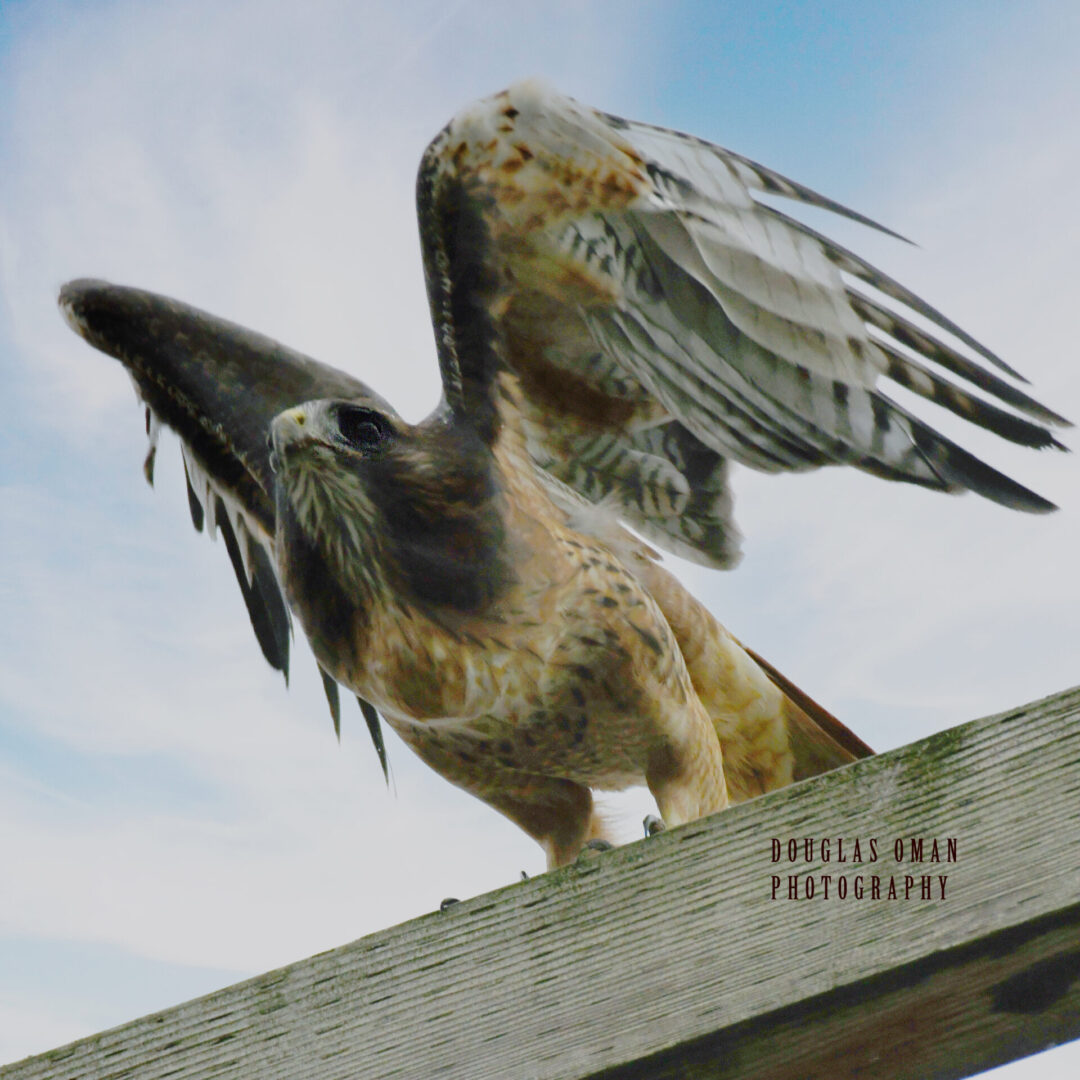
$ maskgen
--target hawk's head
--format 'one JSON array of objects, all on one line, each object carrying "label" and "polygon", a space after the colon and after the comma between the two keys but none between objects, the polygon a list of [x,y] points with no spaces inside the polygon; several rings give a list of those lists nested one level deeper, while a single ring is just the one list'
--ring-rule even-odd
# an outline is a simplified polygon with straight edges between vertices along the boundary
[{"label": "hawk's head", "polygon": [[355,550],[362,546],[360,534],[378,527],[378,513],[368,492],[383,481],[376,463],[399,441],[406,426],[396,417],[363,401],[317,400],[284,410],[273,419],[268,442],[274,474],[279,517],[283,512],[297,516],[305,531],[314,538],[323,536],[334,522],[353,525],[345,538]]},{"label": "hawk's head", "polygon": [[[504,542],[504,501],[499,474],[489,448],[471,430],[436,417],[414,427],[385,408],[365,399],[323,399],[286,409],[273,419],[270,435],[277,503],[279,567],[297,608],[310,607],[310,596],[347,596],[355,610],[351,617],[391,600],[475,612],[497,595],[511,577]],[[303,618],[310,634],[311,616]]]},{"label": "hawk's head", "polygon": [[326,462],[351,458],[357,463],[381,453],[394,438],[401,421],[383,409],[373,408],[371,404],[352,401],[318,400],[285,410],[275,417],[271,426],[270,447],[274,457],[275,472],[279,472],[284,459],[286,471],[305,459]]}]

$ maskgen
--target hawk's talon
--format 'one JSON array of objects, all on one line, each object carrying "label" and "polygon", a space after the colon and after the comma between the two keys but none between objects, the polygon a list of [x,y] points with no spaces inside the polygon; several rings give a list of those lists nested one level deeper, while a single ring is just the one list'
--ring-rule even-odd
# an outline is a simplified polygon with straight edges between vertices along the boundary
[{"label": "hawk's talon", "polygon": [[612,850],[615,846],[608,841],[600,838],[594,838],[585,842],[578,855],[576,861],[580,862],[589,860],[604,852]]},{"label": "hawk's talon", "polygon": [[653,814],[647,814],[643,821],[643,825],[645,837],[648,838],[667,830],[667,826],[661,818]]}]

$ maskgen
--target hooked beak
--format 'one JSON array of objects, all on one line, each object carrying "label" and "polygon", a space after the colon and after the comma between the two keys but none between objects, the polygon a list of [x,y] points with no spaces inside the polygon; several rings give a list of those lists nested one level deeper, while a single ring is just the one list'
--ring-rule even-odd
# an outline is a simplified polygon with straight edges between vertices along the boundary
[{"label": "hooked beak", "polygon": [[272,419],[269,438],[270,460],[271,469],[275,472],[279,470],[282,456],[297,446],[311,441],[309,413],[305,407],[297,406],[283,411]]}]

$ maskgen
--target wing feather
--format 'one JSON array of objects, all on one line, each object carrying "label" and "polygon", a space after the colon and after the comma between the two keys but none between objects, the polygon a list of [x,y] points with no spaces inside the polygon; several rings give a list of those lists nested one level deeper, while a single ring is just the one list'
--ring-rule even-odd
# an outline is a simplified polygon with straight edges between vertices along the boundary
[{"label": "wing feather", "polygon": [[713,200],[752,203],[748,193],[754,191],[783,197],[831,212],[905,242],[906,238],[883,225],[813,190],[739,154],[689,134],[607,114],[602,115],[615,130],[626,132],[633,143],[653,161],[669,163],[667,171],[654,166],[660,175],[668,173],[676,183],[682,177],[691,189],[700,191]]},{"label": "wing feather", "polygon": [[[150,445],[145,471],[151,480],[159,427],[170,427],[181,440],[189,508],[195,530],[222,535],[257,640],[266,660],[288,680],[292,622],[277,570],[274,548],[276,515],[268,436],[271,420],[287,407],[315,398],[334,397],[366,401],[388,413],[391,408],[362,382],[251,331],[164,296],[94,280],[78,280],[64,286],[58,300],[68,323],[90,344],[121,361],[145,404]],[[386,756],[376,714],[373,726],[370,706],[360,703],[385,773]],[[331,688],[322,676],[336,731],[340,725],[337,686]]]},{"label": "wing feather", "polygon": [[[417,183],[422,239],[444,381],[451,407],[483,414],[492,369],[503,363],[520,377],[534,459],[590,500],[612,507],[652,538],[721,567],[737,558],[737,539],[727,487],[727,458],[764,471],[801,470],[842,462],[881,476],[948,491],[969,489],[1018,510],[1046,511],[1052,504],[978,460],[892,400],[884,390],[892,381],[1011,441],[1030,446],[1062,448],[1044,426],[1068,423],[979,361],[1023,382],[1015,370],[932,306],[843,246],[759,199],[766,194],[823,209],[894,236],[877,223],[751,160],[700,139],[594,111],[529,81],[463,110],[427,148]],[[673,533],[674,506],[690,503],[703,476],[712,486],[699,499],[698,544]],[[691,439],[713,458],[696,480],[685,472],[673,447]],[[645,451],[639,434],[653,427],[680,434]],[[949,345],[914,324],[916,315],[956,340]],[[874,298],[854,287],[852,280],[871,286]]]}]

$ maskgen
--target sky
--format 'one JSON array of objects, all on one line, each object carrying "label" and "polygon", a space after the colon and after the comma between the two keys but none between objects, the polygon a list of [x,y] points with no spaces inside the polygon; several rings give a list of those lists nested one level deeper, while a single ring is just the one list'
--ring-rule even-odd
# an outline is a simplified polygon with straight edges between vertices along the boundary
[{"label": "sky", "polygon": [[[433,910],[445,896],[471,896],[543,869],[541,850],[502,818],[430,773],[388,732],[394,783],[386,789],[357,711],[349,711],[337,746],[311,656],[298,639],[290,687],[261,661],[224,549],[191,531],[175,440],[163,439],[154,491],[142,481],[143,417],[119,366],[76,340],[57,314],[54,295],[64,280],[91,275],[167,293],[256,329],[369,381],[411,421],[431,410],[439,391],[413,208],[413,175],[424,145],[459,107],[529,74],[610,112],[690,131],[752,157],[917,240],[909,247],[840,222],[828,231],[913,288],[1020,369],[1051,408],[1080,418],[1080,376],[1072,318],[1080,285],[1074,182],[1080,170],[1080,11],[1071,3],[559,2],[534,7],[439,2],[69,2],[0,0],[0,379],[6,406],[0,448],[0,1063],[35,1053]],[[1047,518],[1014,514],[974,497],[950,498],[838,470],[778,479],[739,469],[734,486],[747,555],[729,575],[673,564],[723,622],[880,750],[1078,683],[1080,472],[1076,455],[1033,453],[963,431],[963,444],[1063,507]],[[1077,1075],[1080,1043],[995,1071],[1009,1080]],[[630,797],[612,804],[633,838],[644,801]]]}]

